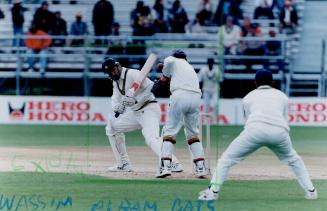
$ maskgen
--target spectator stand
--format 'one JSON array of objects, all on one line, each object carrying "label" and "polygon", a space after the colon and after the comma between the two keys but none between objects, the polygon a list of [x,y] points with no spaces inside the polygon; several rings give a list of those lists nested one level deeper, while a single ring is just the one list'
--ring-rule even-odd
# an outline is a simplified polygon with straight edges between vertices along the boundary
[{"label": "spectator stand", "polygon": [[[73,79],[79,81],[83,86],[81,95],[90,96],[90,86],[92,86],[92,80],[102,80],[106,78],[101,69],[101,65],[105,57],[109,56],[119,60],[124,59],[128,60],[130,64],[129,67],[136,68],[140,68],[143,64],[138,62],[141,60],[144,62],[150,52],[158,52],[160,60],[169,55],[173,48],[183,48],[188,55],[188,58],[197,69],[206,64],[206,59],[213,56],[217,47],[217,39],[216,35],[198,37],[198,35],[172,34],[157,34],[151,37],[132,37],[127,35],[102,37],[97,38],[106,39],[112,41],[120,40],[125,47],[134,40],[144,40],[145,45],[143,47],[148,50],[143,54],[112,54],[108,55],[108,47],[94,47],[88,44],[96,38],[93,36],[75,37],[77,36],[52,36],[54,38],[70,40],[83,38],[85,45],[80,47],[50,47],[46,56],[48,59],[48,66],[44,75],[37,71],[26,71],[28,67],[26,59],[31,56],[38,58],[41,55],[31,55],[26,54],[26,47],[12,47],[11,42],[14,36],[0,36],[1,43],[8,43],[2,47],[0,54],[0,77],[4,83],[5,80],[15,79],[15,94],[19,95],[22,94],[21,87],[25,87],[22,83],[21,79],[34,79],[38,80],[55,79]],[[159,76],[155,71],[150,76],[154,78]],[[36,69],[40,68],[37,62]]]},{"label": "spectator stand", "polygon": [[295,72],[292,68],[291,72],[287,76],[287,82],[288,86],[286,92],[288,95],[297,96],[301,96],[305,95],[307,96],[322,97],[326,97],[327,95],[326,78],[327,80],[327,59],[326,44],[327,38],[322,40],[321,64],[321,68],[319,72],[310,71],[306,70],[298,70]]},{"label": "spectator stand", "polygon": [[[84,95],[88,95],[87,90],[88,80],[99,79],[104,79],[103,75],[99,71],[99,65],[107,52],[108,47],[97,47],[92,45],[92,36],[87,36],[88,43],[83,47],[51,47],[49,54],[49,63],[45,78],[70,77],[76,79],[84,79]],[[119,54],[111,54],[112,57],[135,60],[145,59],[147,54],[154,49],[164,56],[169,54],[171,49],[176,47],[185,48],[189,50],[196,69],[205,63],[206,59],[203,55],[213,56],[218,53],[214,46],[217,46],[217,34],[218,28],[215,26],[206,26],[207,32],[212,34],[213,40],[206,38],[202,40],[185,40],[188,34],[157,34],[152,37],[144,37],[147,53],[129,55]],[[78,0],[78,4],[74,4],[67,6],[70,2],[69,0],[59,0],[60,4],[50,4],[49,11],[61,11],[63,19],[67,21],[68,29],[74,20],[76,11],[80,11],[83,15],[83,20],[87,22],[90,34],[93,34],[93,26],[91,21],[93,6],[97,1]],[[125,47],[134,40],[131,37],[132,30],[129,17],[130,11],[136,6],[128,0],[110,0],[114,6],[115,18],[120,24],[121,37],[116,38],[112,37],[108,37],[109,40],[120,39]],[[0,43],[6,43],[3,52],[0,56],[7,63],[1,63],[4,69],[9,68],[10,76],[16,67],[17,58],[12,53],[13,49],[10,49],[11,39],[7,37],[12,35],[11,16],[10,12],[11,4],[2,6],[6,12],[6,16],[5,20],[0,21],[0,33],[8,38],[0,39]],[[223,61],[223,72],[227,79],[233,79],[237,80],[252,77],[251,73],[245,73],[241,71],[235,71],[227,65],[237,66],[241,69],[241,64],[230,64],[226,65]],[[289,40],[282,38],[279,33],[276,39],[281,39],[284,59],[288,65],[291,62],[292,56],[296,50],[296,44],[290,44]],[[182,0],[183,7],[186,9],[189,19],[193,19],[197,10],[198,1],[188,1]],[[30,8],[25,14],[25,22],[24,26],[26,31],[30,24],[33,14],[40,4],[26,4],[25,2],[24,6]],[[267,34],[272,28],[276,29],[278,20],[253,20],[262,26],[264,34]],[[244,0],[241,6],[243,10],[243,16],[253,17],[253,0]],[[22,72],[15,76],[19,78],[25,74],[30,77],[34,74],[34,79],[41,76],[37,73],[28,73]],[[22,69],[26,67],[24,60],[25,56],[21,54],[18,59]],[[153,0],[144,0],[145,5],[152,7],[154,2]],[[166,8],[170,8],[173,0],[166,0]],[[240,60],[240,55],[235,55],[235,59],[226,57],[227,60]],[[142,64],[132,64],[137,68]],[[68,36],[67,40],[73,39],[72,36]],[[283,77],[278,75],[281,82]],[[270,26],[273,21],[276,25]],[[241,60],[248,59],[244,56]],[[169,36],[169,40],[163,40]],[[156,77],[156,73],[150,76]],[[277,57],[272,59],[281,59]],[[295,40],[293,43],[299,42]],[[286,69],[290,66],[286,65]],[[298,1],[303,3],[303,0]],[[254,58],[248,58],[249,60]]]},{"label": "spectator stand", "polygon": [[[78,4],[69,4],[70,0],[59,0],[60,4],[52,4],[52,1],[49,1],[49,10],[53,12],[57,11],[61,11],[63,20],[66,20],[69,29],[71,25],[75,19],[75,15],[77,11],[81,11],[84,20],[88,25],[90,34],[93,34],[92,13],[94,4],[98,1],[77,0]],[[130,25],[130,13],[134,7],[134,2],[132,5],[130,0],[110,0],[114,7],[115,20],[121,25],[121,34],[132,34],[132,29]],[[0,21],[0,33],[4,35],[8,35],[12,34],[11,11],[12,4],[8,4],[8,1],[6,1],[1,7],[3,11],[5,11],[6,16],[4,20]],[[29,9],[25,14],[25,18],[24,31],[26,32],[29,27],[35,11],[40,7],[40,4],[36,4],[24,3],[23,5]],[[189,19],[194,19],[197,9],[198,1],[188,1],[182,0],[183,7],[186,9]],[[152,8],[154,1],[152,0],[144,0],[144,4]],[[171,9],[172,0],[167,0],[165,4],[167,9]],[[35,2],[34,0],[29,2]]]}]

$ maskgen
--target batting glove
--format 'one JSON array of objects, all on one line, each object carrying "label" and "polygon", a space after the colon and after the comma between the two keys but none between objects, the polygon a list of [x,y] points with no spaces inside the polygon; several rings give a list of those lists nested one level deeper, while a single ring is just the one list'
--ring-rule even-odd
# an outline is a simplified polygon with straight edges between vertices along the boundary
[{"label": "batting glove", "polygon": [[113,110],[115,113],[119,113],[120,114],[124,113],[125,109],[125,106],[121,103],[116,105],[113,107]]},{"label": "batting glove", "polygon": [[137,101],[136,101],[134,97],[124,96],[122,98],[122,105],[127,106],[125,107],[129,107],[135,105]]}]

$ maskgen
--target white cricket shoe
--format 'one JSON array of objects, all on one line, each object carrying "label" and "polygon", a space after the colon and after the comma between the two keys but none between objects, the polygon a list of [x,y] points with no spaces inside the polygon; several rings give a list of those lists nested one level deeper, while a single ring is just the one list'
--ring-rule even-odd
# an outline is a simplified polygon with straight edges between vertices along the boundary
[{"label": "white cricket shoe", "polygon": [[179,172],[183,172],[183,167],[181,163],[176,162],[172,162],[171,165],[171,172],[176,172],[174,173]]},{"label": "white cricket shoe", "polygon": [[217,200],[219,196],[218,192],[214,192],[210,187],[209,185],[209,188],[206,189],[200,192],[199,191],[199,195],[198,200],[203,200],[208,201],[213,200]]},{"label": "white cricket shoe", "polygon": [[131,172],[133,171],[130,164],[129,163],[125,163],[123,164],[121,165],[123,166],[116,166],[110,167],[106,170],[109,172]]},{"label": "white cricket shoe", "polygon": [[312,190],[314,191],[306,191],[305,194],[305,199],[311,200],[315,200],[318,199],[318,194],[316,189]]},{"label": "white cricket shoe", "polygon": [[203,160],[199,160],[201,161],[197,161],[195,164],[195,170],[194,172],[197,177],[202,178],[206,176],[207,174],[206,168],[205,165],[205,161]]},{"label": "white cricket shoe", "polygon": [[156,175],[157,178],[164,178],[171,175],[172,170],[171,169],[171,161],[165,160],[161,161],[160,162],[160,166],[159,171]]}]

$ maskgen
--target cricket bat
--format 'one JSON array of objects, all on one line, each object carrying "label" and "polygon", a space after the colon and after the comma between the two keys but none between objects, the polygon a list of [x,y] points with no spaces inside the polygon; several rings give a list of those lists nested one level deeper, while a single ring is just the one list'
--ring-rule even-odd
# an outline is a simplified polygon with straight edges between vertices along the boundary
[{"label": "cricket bat", "polygon": [[[134,97],[142,84],[147,77],[148,74],[151,70],[157,59],[157,55],[155,53],[151,53],[147,59],[144,65],[140,71],[140,73],[138,77],[131,87],[126,93],[127,96]],[[115,113],[115,117],[117,118],[120,114],[119,113]]]}]

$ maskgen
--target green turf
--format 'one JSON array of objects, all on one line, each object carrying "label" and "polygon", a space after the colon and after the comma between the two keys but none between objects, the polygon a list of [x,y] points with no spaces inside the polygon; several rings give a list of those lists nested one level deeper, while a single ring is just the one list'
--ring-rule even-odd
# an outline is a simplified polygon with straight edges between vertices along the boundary
[{"label": "green turf", "polygon": [[[0,199],[0,210],[7,210],[4,202],[7,197],[12,204],[11,210],[47,210],[61,210],[80,210],[98,210],[125,210],[118,207],[134,207],[134,209],[124,209],[127,210],[172,210],[176,211],[181,210],[210,210],[208,206],[214,208],[211,210],[228,211],[285,211],[323,211],[327,206],[327,181],[314,181],[319,189],[320,199],[316,201],[309,201],[304,199],[302,192],[295,181],[229,181],[225,184],[220,200],[208,204],[206,203],[201,204],[196,200],[198,191],[204,189],[208,183],[206,180],[133,180],[115,180],[92,176],[68,174],[26,173],[0,173],[0,180],[1,192]],[[59,202],[67,202],[66,207]],[[155,207],[158,209],[150,209],[150,207]],[[70,206],[70,198],[73,206]],[[149,209],[144,209],[145,205]],[[138,206],[143,209],[137,209]]]},{"label": "green turf", "polygon": [[[100,146],[108,144],[105,135],[104,126],[78,126],[30,125],[0,125],[0,146],[83,146],[87,144]],[[324,141],[327,135],[327,131],[325,128],[315,127],[292,127],[291,134],[294,140],[304,141],[304,145],[309,141],[313,143]],[[220,143],[224,146],[226,145],[241,132],[242,128],[241,126],[211,126],[211,138],[213,142],[216,141],[218,136]],[[139,146],[144,145],[144,139],[140,131],[135,131],[133,132],[127,133],[127,141],[130,146]],[[177,145],[183,145],[185,139],[181,130],[177,137],[178,141]]]},{"label": "green turf", "polygon": [[[15,173],[0,173],[0,210],[91,210],[92,206],[98,210],[124,210],[118,209],[120,205],[127,207],[129,201],[134,208],[125,210],[155,210],[149,208],[155,204],[158,210],[174,210],[178,211],[189,210],[211,210],[206,207],[213,204],[202,204],[200,209],[196,198],[197,192],[209,185],[207,180],[117,180],[71,174],[27,173],[17,172]],[[327,211],[327,180],[318,180],[314,182],[319,191],[320,200],[316,201],[310,201],[304,200],[302,191],[294,180],[290,181],[227,181],[221,193],[221,199],[214,203],[215,210],[224,211],[296,211]],[[28,126],[0,125],[0,146],[17,146],[21,147],[32,146],[44,147],[69,146],[108,146],[103,126]],[[322,127],[293,127],[291,131],[294,146],[300,154],[315,155],[322,156],[326,154],[327,142],[327,129]],[[212,130],[212,147],[217,147],[217,141],[219,149],[223,150],[241,131],[243,127],[215,126]],[[127,146],[146,146],[140,131],[127,134]],[[183,134],[179,133],[177,147],[185,147]],[[4,204],[8,196],[10,203],[13,198],[13,204],[11,209],[7,209],[8,204]],[[265,150],[261,150],[257,153],[272,153]],[[137,201],[142,209],[137,209]],[[72,198],[72,207],[68,204]],[[66,207],[61,203],[66,202]],[[171,209],[175,203],[175,209]]]},{"label": "green turf", "polygon": [[[0,146],[46,146],[108,146],[108,142],[105,135],[104,126],[60,126],[38,125],[0,125]],[[299,153],[306,153],[310,154],[321,153],[326,153],[327,142],[326,139],[327,135],[327,131],[325,127],[292,127],[291,132],[291,136],[295,147]],[[231,141],[239,134],[242,129],[242,126],[212,126],[211,131],[211,137],[212,147],[222,149],[226,148]],[[140,131],[135,131],[126,134],[127,146],[145,146],[144,139]],[[181,129],[181,131],[177,138],[178,141],[176,147],[185,147],[185,139]]]}]

